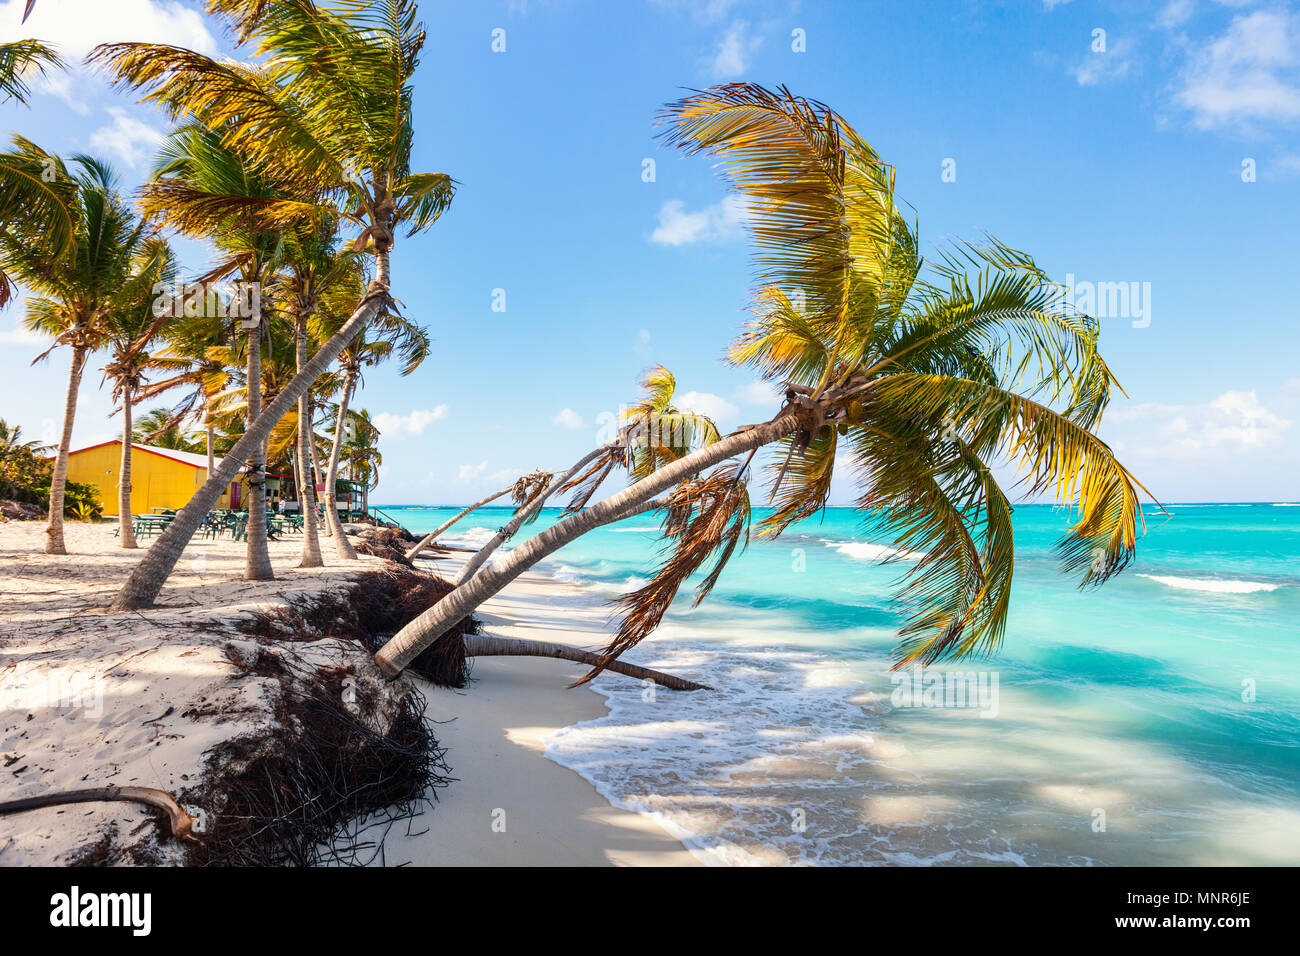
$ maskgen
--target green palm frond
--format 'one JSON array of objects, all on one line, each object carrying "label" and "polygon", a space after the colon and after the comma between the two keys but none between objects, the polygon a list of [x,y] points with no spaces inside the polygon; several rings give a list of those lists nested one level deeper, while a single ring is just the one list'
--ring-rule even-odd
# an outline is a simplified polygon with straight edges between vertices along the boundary
[{"label": "green palm frond", "polygon": [[32,38],[0,43],[0,103],[12,98],[21,103],[26,103],[31,93],[30,79],[33,75],[43,76],[50,70],[64,69],[64,61],[52,47]]}]

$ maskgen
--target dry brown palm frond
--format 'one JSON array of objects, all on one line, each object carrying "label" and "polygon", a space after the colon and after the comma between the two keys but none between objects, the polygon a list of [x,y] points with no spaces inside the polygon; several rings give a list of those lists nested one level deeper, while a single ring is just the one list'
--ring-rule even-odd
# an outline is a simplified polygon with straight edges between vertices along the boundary
[{"label": "dry brown palm frond", "polygon": [[733,463],[719,467],[705,477],[681,484],[668,495],[663,522],[664,539],[671,542],[671,551],[653,579],[642,587],[622,596],[615,604],[625,611],[619,630],[601,655],[603,661],[571,686],[577,686],[593,679],[611,662],[649,635],[659,624],[683,583],[716,554],[716,563],[696,589],[694,604],[698,604],[711,590],[742,539],[747,545],[750,511],[747,485],[739,479],[742,469]]},{"label": "dry brown palm frond", "polygon": [[[517,507],[516,515],[534,505],[537,501],[538,496],[545,495],[554,477],[552,473],[540,470],[522,476],[517,479],[511,491],[512,499]],[[530,514],[523,520],[523,525],[531,524],[540,513],[541,508],[533,508]]]},{"label": "dry brown palm frond", "polygon": [[604,481],[611,473],[615,467],[621,467],[627,462],[624,446],[620,445],[609,449],[589,466],[587,470],[569,480],[557,490],[563,492],[573,488],[574,492],[561,517],[566,517],[579,511],[584,508]]}]

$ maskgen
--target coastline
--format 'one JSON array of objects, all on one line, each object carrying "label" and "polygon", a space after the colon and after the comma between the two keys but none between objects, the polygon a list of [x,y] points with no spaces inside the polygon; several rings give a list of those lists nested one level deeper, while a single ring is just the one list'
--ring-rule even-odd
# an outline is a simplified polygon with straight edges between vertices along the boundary
[{"label": "coastline", "polygon": [[[605,698],[589,687],[565,688],[585,671],[583,665],[551,658],[481,658],[472,661],[471,684],[463,689],[441,688],[417,681],[429,703],[428,714],[456,781],[440,793],[435,807],[410,825],[414,835],[392,831],[385,842],[385,859],[388,865],[521,865],[586,866],[595,865],[682,866],[702,865],[684,844],[647,815],[615,807],[583,776],[547,757],[544,738],[562,728],[607,714]],[[601,607],[578,587],[531,571],[476,611],[486,632],[508,637],[543,639],[585,647],[598,647],[608,639]],[[452,577],[463,559],[442,555],[436,560],[417,560],[417,567]]]},{"label": "coastline", "polygon": [[[270,545],[277,578],[269,582],[242,581],[244,547],[227,540],[193,540],[152,612],[115,614],[105,609],[126,573],[143,552],[118,549],[111,524],[67,523],[68,556],[43,554],[43,522],[0,522],[1,579],[7,599],[0,658],[0,801],[95,785],[138,785],[179,793],[202,777],[210,750],[243,734],[265,731],[271,717],[268,682],[238,677],[224,651],[245,642],[232,624],[242,616],[274,607],[286,599],[348,585],[357,572],[385,566],[377,557],[341,564],[325,538],[326,568],[294,569],[302,540],[296,536]],[[544,735],[605,713],[604,700],[590,688],[564,689],[584,669],[568,662],[536,658],[475,660],[469,687],[455,691],[413,679],[428,701],[427,719],[446,754],[454,782],[401,833],[395,827],[386,840],[385,863],[429,865],[692,865],[698,862],[684,846],[647,816],[612,806],[579,774],[545,757]],[[7,815],[0,841],[0,866],[67,864],[108,845],[119,862],[177,864],[181,848],[167,839],[156,840],[151,811],[129,803],[90,803]],[[482,608],[478,615],[492,632],[596,646],[605,640],[602,611],[570,585],[531,573]],[[292,653],[309,666],[333,666],[341,659],[372,670],[364,650],[328,640],[295,645]],[[423,570],[452,575],[457,560],[419,561]],[[493,828],[493,810],[505,810],[504,832]]]}]

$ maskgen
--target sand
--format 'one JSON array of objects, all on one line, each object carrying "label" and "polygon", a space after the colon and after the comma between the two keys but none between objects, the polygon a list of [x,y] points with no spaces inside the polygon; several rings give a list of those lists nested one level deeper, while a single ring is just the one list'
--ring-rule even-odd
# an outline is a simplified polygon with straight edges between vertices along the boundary
[{"label": "sand", "polygon": [[[325,539],[326,569],[295,569],[301,546],[297,536],[270,545],[277,581],[243,582],[243,546],[227,539],[193,541],[152,611],[109,614],[105,608],[140,553],[118,548],[112,525],[68,523],[66,557],[43,555],[43,524],[7,521],[0,531],[0,802],[55,790],[110,784],[151,786],[174,792],[191,785],[202,771],[205,753],[224,740],[264,727],[270,718],[267,682],[239,673],[224,655],[225,645],[241,642],[231,623],[240,616],[272,606],[289,595],[344,586],[357,571],[382,565],[375,557],[343,564]],[[456,782],[439,793],[439,801],[401,833],[391,832],[383,856],[388,865],[690,865],[695,858],[650,818],[610,807],[581,776],[544,758],[541,737],[549,731],[604,713],[603,698],[588,689],[563,689],[582,669],[564,662],[522,658],[477,660],[472,685],[459,692],[421,684]],[[0,865],[66,865],[105,837],[143,862],[178,862],[177,846],[158,840],[146,810],[119,803],[52,808],[0,817]],[[480,612],[489,632],[593,646],[604,643],[603,621],[570,586],[531,574],[520,579]],[[294,647],[305,665],[323,666],[360,659],[356,646],[323,641]],[[455,563],[444,559],[432,567],[449,574]]]}]

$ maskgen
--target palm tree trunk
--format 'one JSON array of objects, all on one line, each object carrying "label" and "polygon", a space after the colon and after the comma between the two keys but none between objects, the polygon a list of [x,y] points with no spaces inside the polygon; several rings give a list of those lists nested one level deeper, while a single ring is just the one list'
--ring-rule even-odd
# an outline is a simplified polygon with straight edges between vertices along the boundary
[{"label": "palm tree trunk", "polygon": [[131,480],[132,460],[132,403],[135,395],[128,391],[123,395],[123,429],[121,463],[120,463],[118,500],[120,547],[127,549],[133,549],[138,547],[133,531],[131,500],[132,484]]},{"label": "palm tree trunk", "polygon": [[[538,641],[495,637],[480,634],[464,636],[466,656],[478,657],[489,656],[527,656],[556,658],[578,662],[591,666],[599,666],[604,659],[599,654],[563,645]],[[619,661],[615,661],[607,665],[606,669],[642,680],[648,679],[674,690],[696,690],[709,688],[704,685],[652,669]]]},{"label": "palm tree trunk", "polygon": [[325,518],[331,525],[337,555],[346,560],[356,560],[357,556],[343,529],[337,512],[336,493],[336,484],[343,429],[352,389],[355,385],[355,372],[349,368],[345,375],[337,416],[330,458],[325,478]]},{"label": "palm tree trunk", "polygon": [[389,252],[376,253],[376,278],[348,320],[268,406],[225,456],[221,465],[208,478],[189,503],[154,542],[133,570],[112,603],[115,610],[130,610],[151,606],[209,510],[251,455],[266,439],[276,423],[374,317],[386,301],[390,287]]},{"label": "palm tree trunk", "polygon": [[[299,482],[299,503],[303,520],[303,549],[300,567],[322,567],[323,563],[318,534],[314,483],[309,481],[307,456],[311,429],[311,418],[308,395],[305,391],[297,400],[298,414],[297,452],[296,458],[300,475]],[[296,370],[300,375],[307,362],[307,340],[306,317],[298,314],[295,318],[296,355]]]},{"label": "palm tree trunk", "polygon": [[214,469],[214,427],[210,422],[206,421],[207,416],[205,412],[205,421],[207,465],[207,473],[210,477]]},{"label": "palm tree trunk", "polygon": [[799,420],[795,412],[784,410],[768,422],[743,428],[662,468],[621,491],[549,527],[513,550],[504,560],[474,576],[408,624],[374,656],[383,674],[394,677],[420,652],[444,632],[538,562],[593,528],[631,516],[664,490],[724,460],[775,441],[799,428]]},{"label": "palm tree trunk", "polygon": [[435,541],[442,534],[461,519],[480,507],[489,503],[509,493],[513,489],[513,484],[467,507],[420,540],[416,545],[406,552],[405,556],[408,561],[413,560],[423,550]]},{"label": "palm tree trunk", "polygon": [[[248,462],[248,481],[250,489],[248,509],[245,580],[274,580],[274,573],[269,556],[266,508],[266,437],[262,437],[255,445]],[[246,373],[247,417],[246,434],[260,414],[261,398],[260,361],[261,327],[249,329],[247,341],[247,368]]]},{"label": "palm tree trunk", "polygon": [[62,432],[55,460],[51,479],[45,549],[46,554],[66,554],[63,514],[68,458],[75,416],[78,394],[88,350],[85,346],[74,346],[66,393]]},{"label": "palm tree trunk", "polygon": [[510,521],[503,527],[475,554],[466,563],[456,581],[458,587],[467,582],[503,543],[511,538],[522,526],[533,518],[543,505],[545,501],[576,474],[582,468],[609,449],[605,446],[594,450],[586,455],[563,475],[553,480],[543,489],[538,491],[533,498],[520,507]]},{"label": "palm tree trunk", "polygon": [[[316,444],[314,438],[309,443],[309,455],[311,470],[311,479],[313,483],[313,495],[315,496],[315,486],[319,483],[322,495],[324,491],[324,485],[317,456]],[[333,529],[329,521],[324,519],[323,514],[324,510],[322,505],[321,510],[321,519],[318,524],[319,534],[323,537],[333,538]],[[319,502],[321,498],[313,498]]]}]

